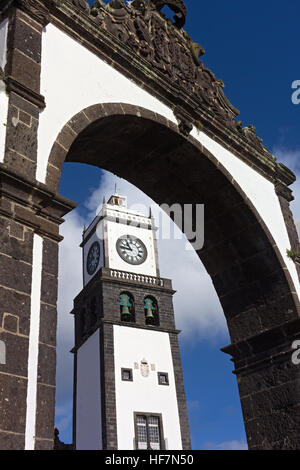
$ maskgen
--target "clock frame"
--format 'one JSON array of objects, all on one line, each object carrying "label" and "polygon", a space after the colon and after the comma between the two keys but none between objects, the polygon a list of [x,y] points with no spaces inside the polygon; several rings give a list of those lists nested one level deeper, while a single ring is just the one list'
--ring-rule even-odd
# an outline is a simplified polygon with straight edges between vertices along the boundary
[{"label": "clock frame", "polygon": [[101,252],[100,245],[98,241],[95,241],[90,247],[87,257],[86,266],[87,272],[90,276],[94,274],[96,271],[99,265]]},{"label": "clock frame", "polygon": [[116,248],[119,255],[124,261],[132,265],[139,265],[143,264],[146,260],[148,255],[147,249],[144,243],[138,238],[132,235],[123,235],[117,239],[116,244]]}]

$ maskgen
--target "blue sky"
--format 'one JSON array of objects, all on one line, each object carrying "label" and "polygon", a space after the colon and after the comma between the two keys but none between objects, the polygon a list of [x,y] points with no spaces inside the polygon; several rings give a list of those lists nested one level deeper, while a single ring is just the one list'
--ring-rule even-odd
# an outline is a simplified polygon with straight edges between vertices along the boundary
[{"label": "blue sky", "polygon": [[[235,0],[208,2],[196,0],[186,0],[187,12],[186,31],[207,51],[202,59],[206,66],[225,82],[225,94],[240,111],[240,117],[244,125],[254,124],[258,134],[272,153],[300,176],[300,134],[299,129],[300,107],[291,103],[292,82],[300,79],[298,43],[300,34],[299,29],[300,3],[289,0],[283,2],[267,0],[263,1],[252,0],[251,4]],[[172,244],[169,255],[162,254],[162,273],[166,277],[174,272],[173,276],[175,287],[178,291],[175,303],[176,319],[179,327],[184,326],[180,339],[193,449],[243,449],[247,447],[235,376],[231,373],[233,365],[228,356],[219,350],[230,342],[218,300],[202,267],[192,254],[180,259],[191,282],[187,283],[176,274],[171,255],[176,246]],[[61,278],[66,278],[70,264],[74,265],[74,271],[78,270],[76,285],[80,283],[81,265],[79,245],[81,227],[90,220],[104,193],[107,197],[113,189],[114,178],[97,168],[69,163],[64,165],[60,189],[61,194],[78,202],[78,209],[69,216],[62,229],[69,246],[64,245],[60,255]],[[71,309],[72,292],[61,280],[59,303],[58,364],[57,411],[56,423],[60,430],[60,438],[66,442],[71,442],[72,359],[68,351],[72,346],[72,321],[67,314]],[[292,206],[296,221],[300,219],[300,192],[299,183],[295,183],[294,188],[296,199]],[[124,182],[119,182],[120,187],[134,198],[138,193]]]}]

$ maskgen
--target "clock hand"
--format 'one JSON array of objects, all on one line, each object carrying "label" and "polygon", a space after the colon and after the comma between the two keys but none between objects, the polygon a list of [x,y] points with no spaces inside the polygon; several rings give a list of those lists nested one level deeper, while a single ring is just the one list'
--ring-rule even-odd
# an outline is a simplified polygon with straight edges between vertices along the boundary
[{"label": "clock hand", "polygon": [[130,245],[129,244],[128,240],[126,240],[126,243],[129,249],[132,251],[132,249]]},{"label": "clock hand", "polygon": [[125,240],[128,248],[124,247],[124,249],[128,251],[129,250],[130,250],[132,254],[133,250],[132,245],[131,247],[128,241],[129,240]]}]

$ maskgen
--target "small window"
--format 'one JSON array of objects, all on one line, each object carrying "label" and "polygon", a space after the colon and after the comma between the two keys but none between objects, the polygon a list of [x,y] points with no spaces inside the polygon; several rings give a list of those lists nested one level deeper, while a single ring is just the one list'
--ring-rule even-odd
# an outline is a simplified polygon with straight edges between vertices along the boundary
[{"label": "small window", "polygon": [[166,373],[158,372],[158,381],[159,385],[169,385],[169,382],[168,373]]},{"label": "small window", "polygon": [[133,381],[132,369],[128,369],[122,368],[121,371],[121,376],[123,381]]}]

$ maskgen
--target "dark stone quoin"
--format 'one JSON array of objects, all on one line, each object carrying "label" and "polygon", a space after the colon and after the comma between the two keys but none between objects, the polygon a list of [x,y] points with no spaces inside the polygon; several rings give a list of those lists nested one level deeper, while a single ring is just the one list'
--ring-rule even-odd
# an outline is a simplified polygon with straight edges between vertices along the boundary
[{"label": "dark stone quoin", "polygon": [[[289,187],[295,180],[294,174],[273,157],[257,135],[253,125],[243,127],[241,121],[236,121],[238,112],[225,97],[223,84],[199,59],[204,53],[203,48],[194,42],[183,29],[187,9],[182,1],[133,1],[129,7],[123,0],[112,0],[108,6],[99,0],[90,7],[85,0],[2,0],[0,7],[0,23],[8,18],[7,64],[0,71],[0,79],[9,97],[4,161],[0,165],[0,338],[6,345],[6,364],[0,363],[0,449],[24,449],[25,441],[28,370],[33,252],[34,236],[43,237],[43,252],[41,284],[35,449],[53,449],[55,395],[57,291],[59,228],[63,217],[77,205],[57,193],[63,161],[90,163],[113,172],[130,181],[159,203],[205,203],[205,246],[198,254],[211,277],[225,313],[232,344],[223,350],[232,356],[238,383],[249,449],[300,449],[300,366],[292,363],[293,341],[300,338],[300,305],[291,276],[270,231],[242,189],[222,165],[190,135],[193,126],[204,132],[275,186],[292,249],[299,252],[299,242],[289,206],[292,196]],[[77,113],[61,130],[51,150],[45,185],[36,180],[39,113],[48,105],[40,90],[42,35],[50,22],[173,110],[178,126],[156,113],[140,107],[117,103],[96,104]],[[178,355],[177,335],[170,333],[175,368]],[[160,11],[167,4],[174,12],[174,21],[165,19]],[[107,434],[106,448],[116,448],[115,436]],[[110,325],[103,323],[102,330],[109,337]],[[177,383],[177,395],[182,397],[182,385]],[[184,427],[185,411],[180,418]]]}]

